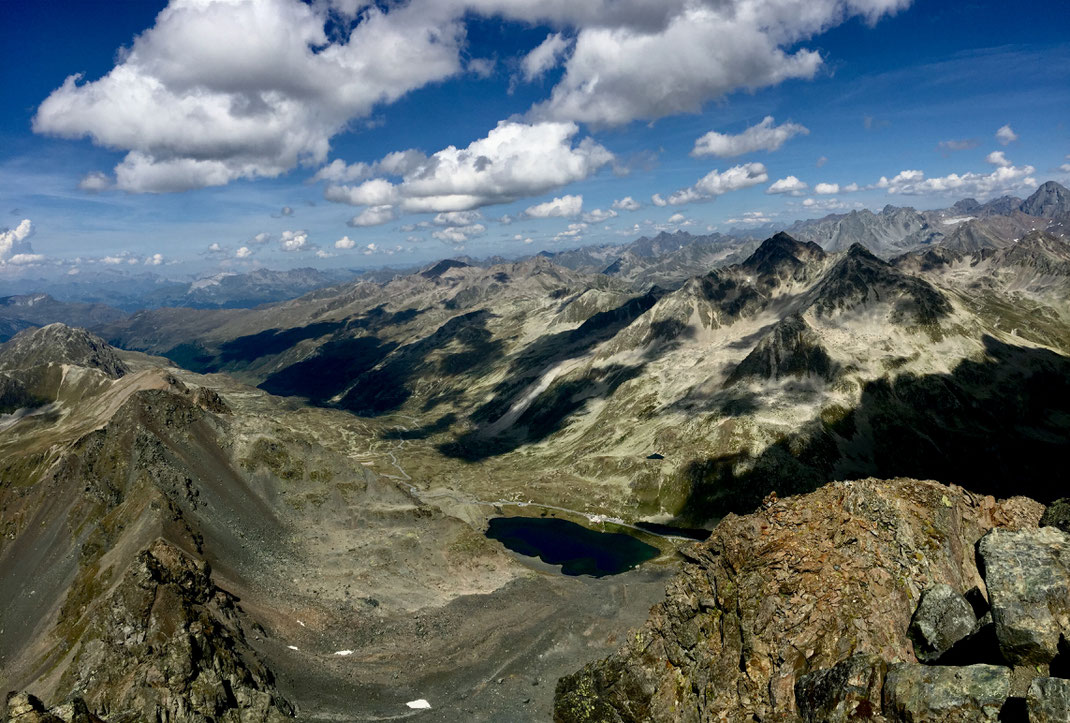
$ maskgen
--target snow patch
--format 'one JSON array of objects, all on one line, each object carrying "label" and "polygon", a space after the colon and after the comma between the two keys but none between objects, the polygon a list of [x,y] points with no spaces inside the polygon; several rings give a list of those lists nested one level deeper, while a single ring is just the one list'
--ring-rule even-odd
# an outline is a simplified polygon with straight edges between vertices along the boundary
[{"label": "snow patch", "polygon": [[237,275],[236,273],[223,273],[207,278],[196,280],[191,283],[189,291],[192,291],[212,286],[219,285],[224,278]]},{"label": "snow patch", "polygon": [[345,650],[336,651],[333,655],[340,656],[351,656],[355,651],[347,649]]},{"label": "snow patch", "polygon": [[405,704],[411,709],[415,709],[419,710],[430,709],[431,707],[430,703],[424,699],[411,700]]},{"label": "snow patch", "polygon": [[963,223],[974,219],[976,217],[970,216],[962,216],[960,217],[954,217],[946,219],[942,219],[941,222],[944,225],[955,225]]}]

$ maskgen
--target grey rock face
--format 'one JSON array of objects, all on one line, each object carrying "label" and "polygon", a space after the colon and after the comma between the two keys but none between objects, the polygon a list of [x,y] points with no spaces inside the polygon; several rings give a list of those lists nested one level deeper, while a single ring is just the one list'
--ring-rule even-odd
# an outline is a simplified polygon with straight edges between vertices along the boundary
[{"label": "grey rock face", "polygon": [[1048,181],[1040,186],[1030,197],[1023,201],[1020,208],[1022,212],[1035,216],[1051,218],[1070,211],[1070,190],[1053,181]]},{"label": "grey rock face", "polygon": [[1000,649],[1007,661],[1015,665],[1047,664],[1057,655],[1060,635],[1070,632],[1070,536],[1051,526],[1037,529],[1013,532],[994,530],[980,540],[979,551],[984,563],[986,581]]},{"label": "grey rock face", "polygon": [[1028,690],[1027,699],[1028,716],[1030,723],[1062,723],[1070,720],[1070,680],[1055,678],[1038,678],[1033,681]]},{"label": "grey rock face", "polygon": [[966,723],[996,721],[1011,689],[1011,674],[1008,668],[989,665],[975,665],[962,667],[928,666],[910,663],[902,663],[890,667],[886,677],[883,696],[883,713],[889,720],[905,723]]},{"label": "grey rock face", "polygon": [[924,593],[913,618],[908,632],[914,644],[915,656],[922,662],[934,662],[947,652],[957,643],[973,633],[977,627],[977,620],[972,607],[966,599],[947,584],[938,584]]},{"label": "grey rock face", "polygon": [[800,677],[795,686],[796,705],[801,718],[808,723],[837,723],[870,719],[881,711],[881,694],[888,665],[879,656],[861,654],[852,656],[830,668],[813,672]]}]

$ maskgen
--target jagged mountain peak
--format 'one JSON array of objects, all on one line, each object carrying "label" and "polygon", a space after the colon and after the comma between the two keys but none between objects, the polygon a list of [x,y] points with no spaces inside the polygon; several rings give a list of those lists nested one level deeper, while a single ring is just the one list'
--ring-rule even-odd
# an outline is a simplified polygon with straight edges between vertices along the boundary
[{"label": "jagged mountain peak", "polygon": [[55,323],[39,328],[25,330],[0,346],[0,368],[12,369],[27,368],[54,363],[71,365],[97,369],[116,379],[125,375],[129,370],[116,354],[114,349],[101,338],[82,329],[71,327],[61,323]]},{"label": "jagged mountain peak", "polygon": [[798,276],[804,267],[811,263],[825,258],[826,254],[817,244],[807,241],[800,241],[785,232],[780,232],[765,240],[739,267],[761,276],[783,278],[787,276]]},{"label": "jagged mountain peak", "polygon": [[822,316],[850,310],[873,303],[891,304],[893,320],[902,320],[908,317],[921,324],[932,324],[950,313],[951,307],[945,295],[923,279],[904,272],[876,256],[861,244],[855,242],[817,285],[811,305]]},{"label": "jagged mountain peak", "polygon": [[849,247],[845,253],[845,259],[874,264],[885,267],[891,266],[889,264],[878,257],[864,245],[856,241]]},{"label": "jagged mountain peak", "polygon": [[445,273],[451,269],[458,268],[466,268],[471,265],[461,261],[450,259],[444,259],[421,271],[419,274],[425,278],[432,279],[440,277]]},{"label": "jagged mountain peak", "polygon": [[1070,212],[1070,190],[1055,181],[1048,181],[1043,184],[1031,195],[1021,203],[1020,210],[1028,215],[1046,218],[1053,218]]}]

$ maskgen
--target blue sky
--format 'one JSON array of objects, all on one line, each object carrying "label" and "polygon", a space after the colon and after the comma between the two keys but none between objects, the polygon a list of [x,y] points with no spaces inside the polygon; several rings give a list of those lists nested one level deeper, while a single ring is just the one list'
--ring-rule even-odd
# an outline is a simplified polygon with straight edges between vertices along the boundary
[{"label": "blue sky", "polygon": [[0,211],[0,276],[121,267],[175,276],[266,266],[360,267],[409,264],[462,253],[512,255],[630,239],[679,228],[698,233],[767,221],[778,222],[888,204],[938,208],[965,196],[1025,195],[1045,179],[1070,180],[1070,15],[1050,3],[940,2],[933,0],[590,0],[407,0],[368,7],[360,0],[111,0],[84,2],[11,2],[0,5]]}]

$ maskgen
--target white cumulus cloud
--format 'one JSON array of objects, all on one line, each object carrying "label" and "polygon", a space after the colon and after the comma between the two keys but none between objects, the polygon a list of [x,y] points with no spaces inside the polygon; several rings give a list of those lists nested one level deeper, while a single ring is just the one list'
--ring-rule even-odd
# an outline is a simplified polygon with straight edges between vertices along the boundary
[{"label": "white cumulus cloud", "polygon": [[[732,167],[722,172],[715,169],[698,181],[691,187],[674,192],[666,201],[671,205],[681,205],[697,201],[709,200],[726,193],[764,183],[769,179],[766,168],[762,163],[751,163]],[[661,197],[655,194],[654,205],[663,205]]]},{"label": "white cumulus cloud", "polygon": [[398,205],[403,211],[418,212],[464,211],[532,196],[587,178],[612,161],[613,154],[589,137],[574,144],[573,139],[579,131],[577,124],[549,122],[530,124],[502,120],[485,138],[476,140],[463,149],[450,146],[434,154],[423,163],[403,174],[400,182],[395,183],[385,178],[373,178],[355,186],[330,184],[325,190],[325,198],[330,201],[370,206]]},{"label": "white cumulus cloud", "polygon": [[24,219],[13,228],[0,232],[0,264],[7,263],[17,264],[35,262],[43,259],[40,255],[34,254],[32,247],[28,239],[32,236],[34,229],[30,219]]},{"label": "white cumulus cloud", "polygon": [[242,246],[237,249],[235,253],[236,258],[243,259],[251,256],[253,252],[250,248],[246,246]]},{"label": "white cumulus cloud", "polygon": [[583,221],[594,224],[603,222],[618,216],[618,211],[611,209],[594,209],[591,211],[583,214],[582,217]]},{"label": "white cumulus cloud", "polygon": [[525,80],[530,82],[559,64],[569,45],[568,40],[560,33],[554,33],[548,35],[539,45],[528,53],[521,61],[521,69]]},{"label": "white cumulus cloud", "polygon": [[344,129],[351,119],[369,115],[377,105],[393,102],[411,90],[460,73],[459,51],[465,35],[459,16],[445,14],[430,2],[413,2],[384,9],[362,2],[360,21],[343,41],[329,38],[326,29],[332,5],[291,0],[174,0],[156,17],[155,25],[137,36],[105,77],[87,82],[79,75],[71,75],[39,107],[32,123],[36,132],[71,138],[88,137],[101,146],[130,152],[115,170],[119,189],[161,192],[224,184],[237,178],[277,177],[303,161],[323,162],[331,137]]},{"label": "white cumulus cloud", "polygon": [[397,217],[396,212],[393,206],[389,204],[370,206],[349,220],[348,225],[356,227],[363,227],[381,225],[392,221]]},{"label": "white cumulus cloud", "polygon": [[[909,5],[911,0],[627,0],[412,0],[382,3],[359,0],[173,0],[118,54],[115,66],[100,79],[71,75],[40,104],[32,122],[35,132],[70,138],[88,138],[100,146],[127,152],[115,170],[115,186],[133,192],[168,192],[225,184],[237,179],[274,178],[302,164],[323,165],[333,137],[414,90],[468,72],[483,76],[494,70],[490,58],[464,59],[469,21],[476,16],[550,27],[550,34],[521,57],[520,73],[530,80],[563,63],[563,75],[546,100],[531,108],[528,119],[615,125],[701,110],[709,102],[737,90],[754,90],[792,79],[813,77],[824,64],[820,53],[802,44],[855,16],[872,23]],[[331,183],[352,183],[375,170],[343,165]],[[419,197],[483,197],[463,191],[456,194],[430,193]]]},{"label": "white cumulus cloud", "polygon": [[641,204],[629,195],[623,198],[613,201],[612,208],[623,211],[635,211],[641,208]]},{"label": "white cumulus cloud", "polygon": [[356,242],[352,239],[347,236],[343,236],[343,238],[339,239],[334,244],[335,249],[347,250],[352,249],[356,246]]},{"label": "white cumulus cloud", "polygon": [[463,244],[473,237],[481,235],[486,232],[486,227],[482,224],[474,224],[466,226],[452,226],[431,232],[432,237],[444,242],[458,245]]},{"label": "white cumulus cloud", "polygon": [[584,198],[580,195],[565,195],[546,202],[530,206],[524,211],[524,215],[530,218],[556,218],[573,217],[581,213]]},{"label": "white cumulus cloud", "polygon": [[761,150],[771,152],[777,150],[788,140],[797,135],[807,135],[810,131],[802,125],[788,122],[775,127],[773,116],[766,116],[759,124],[749,127],[741,133],[732,135],[710,131],[695,141],[691,156],[703,156],[733,157]]},{"label": "white cumulus cloud", "polygon": [[1018,167],[1010,165],[998,167],[988,174],[971,172],[960,174],[954,173],[940,177],[926,178],[924,173],[917,170],[903,171],[890,180],[883,176],[876,186],[884,189],[893,194],[911,195],[952,193],[980,197],[989,197],[1036,186],[1037,182],[1033,176],[1036,168],[1029,166]]},{"label": "white cumulus cloud", "polygon": [[436,214],[431,223],[438,226],[458,227],[463,226],[470,226],[476,224],[484,218],[479,211],[455,211],[453,212],[443,212]]},{"label": "white cumulus cloud", "polygon": [[838,184],[834,183],[817,183],[814,188],[814,192],[820,195],[832,195],[840,192],[840,188]]},{"label": "white cumulus cloud", "polygon": [[280,237],[280,246],[283,251],[288,252],[294,252],[306,250],[310,248],[307,231],[293,231],[287,230],[282,233]]},{"label": "white cumulus cloud", "polygon": [[1008,167],[1014,165],[1005,156],[1004,151],[993,151],[986,157],[986,161],[991,164],[1001,167]]},{"label": "white cumulus cloud", "polygon": [[1013,130],[1009,124],[1007,124],[998,129],[995,135],[1000,144],[1005,146],[1019,139],[1019,137]]},{"label": "white cumulus cloud", "polygon": [[795,196],[800,195],[809,188],[808,184],[800,180],[792,174],[782,179],[775,181],[766,191],[767,194],[787,194]]},{"label": "white cumulus cloud", "polygon": [[[597,2],[572,4],[605,12],[606,18],[593,18],[579,29],[562,78],[547,101],[535,107],[534,114],[559,119],[576,120],[598,125],[619,125],[639,118],[648,119],[698,111],[707,102],[739,89],[756,89],[796,78],[812,78],[824,63],[819,52],[795,45],[856,15],[872,22],[909,5],[910,0],[814,0],[805,4],[778,0],[725,0],[718,2],[668,0],[655,3],[617,3],[616,17],[631,12],[627,22],[618,21]],[[562,10],[563,3],[538,3],[530,13],[547,16],[583,13],[583,9]],[[500,0],[494,6],[513,6],[521,4]]]},{"label": "white cumulus cloud", "polygon": [[107,174],[99,171],[95,171],[87,174],[81,179],[78,185],[78,189],[91,193],[98,193],[111,187],[112,183]]}]

